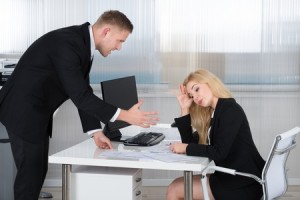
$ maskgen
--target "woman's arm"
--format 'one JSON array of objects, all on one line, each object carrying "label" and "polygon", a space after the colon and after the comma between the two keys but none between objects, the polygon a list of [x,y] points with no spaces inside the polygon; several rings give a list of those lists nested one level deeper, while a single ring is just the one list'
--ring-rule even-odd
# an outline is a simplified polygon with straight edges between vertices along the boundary
[{"label": "woman's arm", "polygon": [[199,137],[194,137],[198,134],[197,133],[193,133],[193,130],[191,124],[191,119],[190,115],[187,115],[177,118],[174,119],[177,125],[181,138],[182,142],[185,143],[198,143],[199,141]]}]

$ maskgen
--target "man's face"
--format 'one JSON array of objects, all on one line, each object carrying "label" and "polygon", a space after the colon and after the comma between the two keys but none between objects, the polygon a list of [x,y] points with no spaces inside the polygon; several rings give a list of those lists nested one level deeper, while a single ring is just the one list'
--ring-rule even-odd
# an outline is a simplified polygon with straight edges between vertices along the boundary
[{"label": "man's face", "polygon": [[110,26],[105,28],[98,34],[96,32],[96,36],[94,35],[95,44],[96,48],[100,53],[102,56],[106,57],[114,50],[121,50],[122,46],[122,45],[126,40],[130,33],[129,32],[129,31],[124,30],[120,30],[118,27]]}]

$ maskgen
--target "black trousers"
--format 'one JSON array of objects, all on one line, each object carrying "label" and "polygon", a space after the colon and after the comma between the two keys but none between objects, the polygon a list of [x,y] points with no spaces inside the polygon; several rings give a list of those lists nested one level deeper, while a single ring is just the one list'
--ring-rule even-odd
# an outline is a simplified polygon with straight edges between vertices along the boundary
[{"label": "black trousers", "polygon": [[17,170],[17,172],[14,184],[14,200],[38,200],[40,192],[44,182],[47,173],[48,167],[49,138],[48,134],[45,134],[44,140],[37,143],[28,142],[8,130],[7,130],[11,144],[12,151]]}]

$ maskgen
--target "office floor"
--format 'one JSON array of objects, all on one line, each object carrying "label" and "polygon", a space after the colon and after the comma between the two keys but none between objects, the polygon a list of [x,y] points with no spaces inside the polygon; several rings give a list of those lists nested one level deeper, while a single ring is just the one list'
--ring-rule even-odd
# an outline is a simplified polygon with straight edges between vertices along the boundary
[{"label": "office floor", "polygon": [[[143,190],[143,200],[164,200],[165,198],[166,191],[166,187],[144,187]],[[280,200],[299,200],[300,198],[300,186],[289,186],[287,193],[283,196],[285,197],[280,198]],[[43,188],[43,191],[46,192],[50,192],[53,196],[54,197],[50,200],[59,200],[63,199],[60,197],[62,196],[61,192],[61,188]],[[47,200],[42,198],[38,200]]]}]

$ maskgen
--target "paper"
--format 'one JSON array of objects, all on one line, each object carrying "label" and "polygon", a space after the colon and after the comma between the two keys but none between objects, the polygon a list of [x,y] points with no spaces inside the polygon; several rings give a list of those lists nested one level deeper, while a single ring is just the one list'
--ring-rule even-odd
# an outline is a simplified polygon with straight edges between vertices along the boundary
[{"label": "paper", "polygon": [[144,155],[139,152],[132,151],[128,151],[122,152],[111,150],[107,150],[109,151],[105,151],[99,155],[101,156],[99,157],[115,158],[123,159],[125,158],[140,159],[144,159],[145,157]]},{"label": "paper", "polygon": [[151,146],[152,147],[148,147],[144,149],[143,148],[143,152],[154,153],[172,153],[172,151],[170,149],[170,141],[163,141],[157,145]]},{"label": "paper", "polygon": [[122,159],[126,158],[137,159],[151,159],[158,160],[164,162],[177,162],[196,161],[200,159],[196,157],[193,157],[181,154],[176,154],[167,149],[162,147],[157,147],[159,148],[148,149],[150,150],[140,152],[136,151],[125,151],[123,152],[111,150],[107,150],[103,152],[98,156],[100,157],[115,158]]},{"label": "paper", "polygon": [[165,162],[187,162],[198,161],[199,159],[200,158],[185,155],[181,154],[169,153],[144,153],[144,155],[148,157],[153,159],[158,160]]}]

